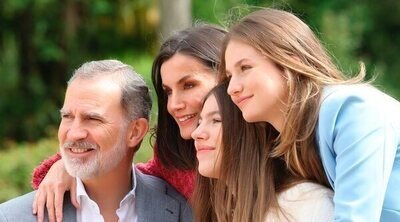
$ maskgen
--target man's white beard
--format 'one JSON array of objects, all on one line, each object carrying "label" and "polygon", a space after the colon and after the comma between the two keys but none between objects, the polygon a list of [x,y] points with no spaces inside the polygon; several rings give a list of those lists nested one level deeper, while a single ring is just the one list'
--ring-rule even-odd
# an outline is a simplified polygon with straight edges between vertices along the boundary
[{"label": "man's white beard", "polygon": [[65,152],[65,148],[61,148],[61,152],[65,167],[67,171],[71,176],[80,178],[81,179],[88,179],[93,178],[106,173],[118,165],[126,154],[127,152],[127,147],[124,136],[127,135],[123,132],[121,132],[120,137],[114,147],[106,151],[101,151],[97,145],[93,144],[96,148],[95,151],[89,151],[92,152],[96,152],[94,157],[92,153],[88,158],[72,158]]}]

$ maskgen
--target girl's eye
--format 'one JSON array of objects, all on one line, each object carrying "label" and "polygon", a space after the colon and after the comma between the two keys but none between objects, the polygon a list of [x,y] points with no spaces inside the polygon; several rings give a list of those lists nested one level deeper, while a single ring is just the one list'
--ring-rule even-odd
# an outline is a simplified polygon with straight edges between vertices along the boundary
[{"label": "girl's eye", "polygon": [[185,83],[184,85],[184,89],[189,89],[194,87],[196,85],[192,83]]},{"label": "girl's eye", "polygon": [[221,123],[221,120],[216,118],[214,118],[213,120],[212,118],[212,123]]},{"label": "girl's eye", "polygon": [[243,65],[240,67],[241,71],[245,71],[252,68],[250,65]]}]

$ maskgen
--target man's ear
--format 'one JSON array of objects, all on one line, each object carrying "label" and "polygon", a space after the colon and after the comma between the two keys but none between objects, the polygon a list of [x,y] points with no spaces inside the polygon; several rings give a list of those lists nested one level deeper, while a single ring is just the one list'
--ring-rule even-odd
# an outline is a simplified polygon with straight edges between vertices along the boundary
[{"label": "man's ear", "polygon": [[127,143],[128,147],[135,147],[139,144],[140,144],[143,139],[148,131],[149,127],[149,122],[147,119],[143,118],[137,118],[139,119],[132,120],[130,124],[130,126],[127,137]]}]

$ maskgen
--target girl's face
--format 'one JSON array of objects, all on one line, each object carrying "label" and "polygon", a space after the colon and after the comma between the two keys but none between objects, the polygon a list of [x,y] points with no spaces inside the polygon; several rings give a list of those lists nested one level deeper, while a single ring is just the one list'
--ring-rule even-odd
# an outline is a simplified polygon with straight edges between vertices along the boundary
[{"label": "girl's face", "polygon": [[202,106],[202,101],[204,97],[216,84],[216,73],[208,68],[199,61],[193,57],[178,53],[177,53],[162,64],[160,69],[163,86],[165,92],[168,97],[167,105],[167,109],[170,115],[174,118],[178,125],[180,130],[180,134],[183,139],[191,139],[191,134],[196,128]]},{"label": "girl's face", "polygon": [[286,111],[286,104],[288,92],[288,88],[282,70],[277,67],[270,59],[263,55],[256,49],[242,41],[233,39],[229,41],[225,53],[226,75],[231,78],[228,89],[228,93],[235,104],[239,107],[243,114],[244,119],[248,122],[256,122],[263,121],[271,123],[280,132],[284,123],[284,114]]},{"label": "girl's face", "polygon": [[197,128],[193,131],[192,136],[195,141],[195,147],[196,147],[198,163],[199,163],[198,168],[200,174],[206,177],[214,178],[218,178],[219,176],[221,161],[222,158],[220,153],[221,151],[221,145],[222,127],[221,118],[218,106],[216,99],[214,95],[210,95],[205,102],[202,110],[200,114],[199,124]]}]

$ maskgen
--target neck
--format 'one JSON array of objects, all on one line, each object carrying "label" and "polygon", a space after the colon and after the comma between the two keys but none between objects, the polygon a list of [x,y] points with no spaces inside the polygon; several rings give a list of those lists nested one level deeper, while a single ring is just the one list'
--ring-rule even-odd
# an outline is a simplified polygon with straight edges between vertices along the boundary
[{"label": "neck", "polygon": [[118,219],[116,212],[119,207],[122,200],[126,195],[132,188],[132,159],[125,158],[113,169],[97,177],[88,179],[82,181],[85,187],[86,192],[91,199],[96,202],[99,207],[101,213],[106,221],[112,221],[116,218]]}]

